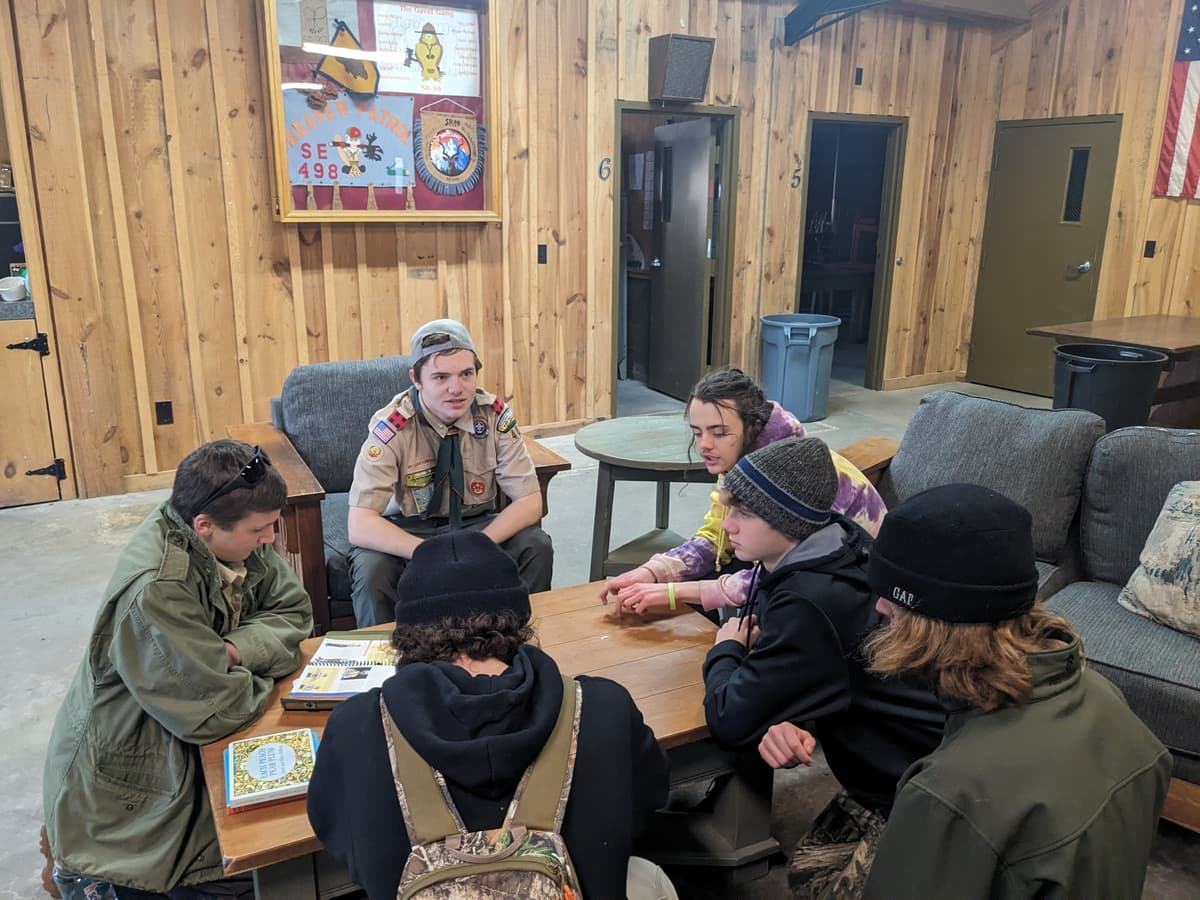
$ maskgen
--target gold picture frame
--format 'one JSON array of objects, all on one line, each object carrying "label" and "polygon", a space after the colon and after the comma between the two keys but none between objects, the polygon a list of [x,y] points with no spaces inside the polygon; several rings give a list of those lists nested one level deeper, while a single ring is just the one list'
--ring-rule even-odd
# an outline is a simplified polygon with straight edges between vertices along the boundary
[{"label": "gold picture frame", "polygon": [[455,0],[421,3],[396,0],[261,0],[261,31],[269,113],[269,140],[276,219],[285,222],[370,221],[499,222],[500,189],[495,67],[496,23],[488,0]]}]

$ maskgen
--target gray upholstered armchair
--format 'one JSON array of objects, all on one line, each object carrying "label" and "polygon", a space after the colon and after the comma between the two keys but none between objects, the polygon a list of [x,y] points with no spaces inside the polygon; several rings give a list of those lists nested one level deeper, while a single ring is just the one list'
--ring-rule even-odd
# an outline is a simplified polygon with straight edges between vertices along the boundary
[{"label": "gray upholstered armchair", "polygon": [[1179,482],[1200,480],[1200,432],[1150,427],[1131,427],[1117,430],[1099,439],[1090,455],[1080,515],[1081,577],[1050,597],[1045,606],[1067,619],[1082,637],[1089,664],[1119,687],[1132,709],[1173,753],[1175,769],[1163,816],[1194,831],[1200,831],[1200,673],[1200,640],[1121,608],[1116,599],[1138,565],[1140,555],[1171,488]]},{"label": "gray upholstered armchair", "polygon": [[923,398],[909,424],[893,460],[880,476],[878,489],[889,507],[924,489],[955,482],[980,483],[1024,505],[1032,515],[1039,581],[1039,596],[1044,599],[1074,578],[1078,565],[1072,533],[1091,449],[1104,431],[1103,419],[1083,410],[1043,410],[951,391],[938,391]]},{"label": "gray upholstered armchair", "polygon": [[[232,437],[263,447],[288,484],[289,498],[283,516],[283,538],[288,558],[312,599],[316,634],[337,628],[353,628],[355,623],[350,597],[347,524],[348,498],[357,454],[365,437],[370,416],[410,384],[408,356],[392,356],[353,361],[309,364],[297,367],[286,378],[279,397],[272,399],[272,422],[233,426],[229,430]],[[528,436],[524,438],[537,470],[545,515],[547,485],[555,473],[570,468],[570,463]]]}]

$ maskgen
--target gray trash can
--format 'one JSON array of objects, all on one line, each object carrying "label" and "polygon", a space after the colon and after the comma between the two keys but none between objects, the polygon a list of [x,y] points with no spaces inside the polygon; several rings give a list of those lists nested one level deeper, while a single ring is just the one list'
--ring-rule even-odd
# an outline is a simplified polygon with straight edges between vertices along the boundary
[{"label": "gray trash can", "polygon": [[825,418],[831,373],[834,347],[841,321],[838,317],[812,314],[777,314],[762,316],[762,384],[767,397],[777,402],[801,421],[813,421]]},{"label": "gray trash can", "polygon": [[1109,432],[1119,428],[1146,424],[1162,370],[1169,358],[1157,350],[1110,344],[1069,344],[1056,347],[1053,408],[1079,408],[1094,412],[1104,418]]}]

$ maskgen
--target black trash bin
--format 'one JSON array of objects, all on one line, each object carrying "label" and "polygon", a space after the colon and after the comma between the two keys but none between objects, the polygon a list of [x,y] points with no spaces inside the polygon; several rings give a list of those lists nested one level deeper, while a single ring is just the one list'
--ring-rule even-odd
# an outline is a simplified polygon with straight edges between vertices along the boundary
[{"label": "black trash bin", "polygon": [[1146,425],[1161,372],[1168,359],[1166,355],[1154,350],[1110,344],[1069,344],[1056,347],[1053,408],[1077,408],[1092,411],[1105,419],[1107,431],[1129,426]]}]

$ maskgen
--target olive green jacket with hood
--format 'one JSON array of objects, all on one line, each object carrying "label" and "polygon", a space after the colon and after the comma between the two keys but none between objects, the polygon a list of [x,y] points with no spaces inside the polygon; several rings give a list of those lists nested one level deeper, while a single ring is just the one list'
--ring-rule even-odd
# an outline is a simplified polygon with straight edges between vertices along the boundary
[{"label": "olive green jacket with hood", "polygon": [[1172,770],[1170,753],[1129,709],[1119,691],[1104,677],[1086,668],[1079,639],[1068,635],[1069,645],[1028,657],[1033,683],[1032,702],[991,712],[968,708],[950,712],[940,748],[912,765],[900,781],[893,810],[882,835],[864,892],[867,900],[1082,898],[1089,900],[1128,900],[1140,897],[1151,845]]},{"label": "olive green jacket with hood", "polygon": [[[58,713],[47,752],[42,791],[47,831],[56,861],[69,871],[153,892],[222,878],[221,858],[200,762],[199,748],[244,727],[263,712],[275,679],[298,666],[298,645],[312,630],[311,604],[297,577],[271,546],[259,546],[247,560],[240,615],[226,601],[215,557],[192,528],[166,502],[143,521],[122,554],[98,614],[87,651]],[[225,640],[241,654],[242,664],[228,667]]]}]

